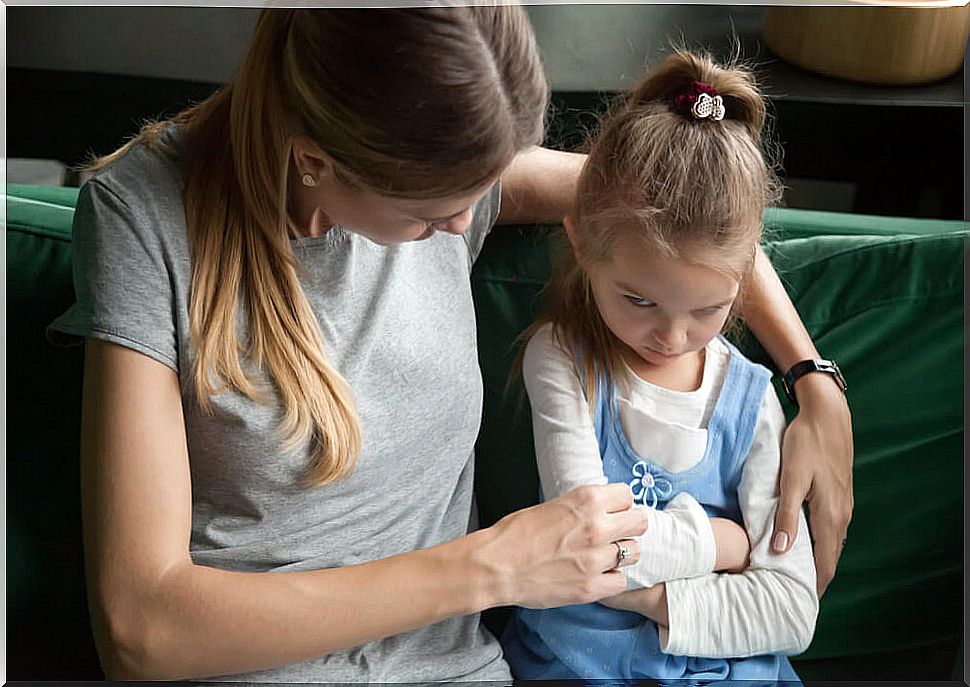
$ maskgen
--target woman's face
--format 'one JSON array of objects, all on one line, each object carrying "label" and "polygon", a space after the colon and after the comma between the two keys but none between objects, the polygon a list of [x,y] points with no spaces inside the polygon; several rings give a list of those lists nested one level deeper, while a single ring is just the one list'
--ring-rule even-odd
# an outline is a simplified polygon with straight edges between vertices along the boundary
[{"label": "woman's face", "polygon": [[338,225],[381,245],[390,245],[426,239],[439,232],[461,235],[469,228],[472,218],[472,208],[493,186],[495,179],[474,190],[445,198],[416,200],[385,197],[368,190],[351,187],[329,174],[321,178],[316,187],[303,187],[308,201],[317,207],[325,225]]}]

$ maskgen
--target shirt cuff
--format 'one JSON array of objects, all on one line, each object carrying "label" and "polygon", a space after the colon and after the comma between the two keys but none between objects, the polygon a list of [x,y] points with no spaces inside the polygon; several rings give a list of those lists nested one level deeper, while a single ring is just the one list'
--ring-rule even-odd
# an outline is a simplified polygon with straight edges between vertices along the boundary
[{"label": "shirt cuff", "polygon": [[692,623],[683,621],[693,615],[691,607],[691,596],[685,593],[686,580],[672,580],[665,584],[667,606],[668,626],[658,626],[659,643],[661,651],[667,655],[684,656],[688,655],[690,640],[688,634]]},{"label": "shirt cuff", "polygon": [[710,519],[697,501],[688,492],[680,492],[662,511],[650,509],[647,532],[639,538],[641,553],[639,563],[621,569],[627,577],[627,589],[650,587],[658,583],[677,579],[695,577],[713,572],[716,558],[716,545]]}]

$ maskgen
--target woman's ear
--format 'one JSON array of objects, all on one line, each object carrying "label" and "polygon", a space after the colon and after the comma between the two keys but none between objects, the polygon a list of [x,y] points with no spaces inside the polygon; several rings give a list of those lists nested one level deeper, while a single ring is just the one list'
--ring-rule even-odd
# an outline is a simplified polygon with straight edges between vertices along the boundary
[{"label": "woman's ear", "polygon": [[297,172],[300,177],[308,174],[318,181],[323,177],[333,174],[333,163],[324,151],[308,136],[301,134],[293,138],[292,153]]},{"label": "woman's ear", "polygon": [[578,239],[578,232],[574,217],[571,215],[567,215],[561,220],[570,243],[574,251],[577,251]]}]

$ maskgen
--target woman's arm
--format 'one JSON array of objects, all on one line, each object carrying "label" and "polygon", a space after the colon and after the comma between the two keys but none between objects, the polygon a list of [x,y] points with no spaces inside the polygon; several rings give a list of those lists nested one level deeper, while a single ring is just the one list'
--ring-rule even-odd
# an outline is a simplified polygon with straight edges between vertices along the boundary
[{"label": "woman's arm", "polygon": [[171,369],[133,350],[89,338],[86,348],[82,421],[81,474],[86,569],[94,633],[105,672],[112,679],[165,679],[196,678],[256,670],[303,660],[497,605],[551,606],[592,601],[626,588],[622,574],[612,569],[617,551],[611,542],[643,533],[646,517],[633,508],[630,490],[619,484],[585,489],[543,505],[512,514],[491,527],[439,546],[363,564],[326,570],[276,573],[242,573],[195,565],[190,558],[191,484],[178,378]]},{"label": "woman's arm", "polygon": [[583,154],[570,153],[538,147],[533,147],[519,154],[501,176],[502,194],[498,224],[554,223],[561,222],[564,216],[572,212],[576,201],[576,191],[579,174],[586,158]]},{"label": "woman's arm", "polygon": [[762,405],[755,436],[743,471],[738,495],[741,512],[751,543],[750,564],[739,574],[714,574],[682,580],[673,580],[646,590],[637,590],[604,601],[608,605],[642,613],[661,625],[661,647],[669,654],[717,657],[740,657],[771,653],[801,653],[811,642],[818,609],[813,558],[804,515],[799,516],[795,539],[789,553],[781,557],[770,549],[772,519],[779,499],[777,484],[784,416],[773,389],[769,387]]},{"label": "woman's arm", "polygon": [[[805,375],[794,385],[800,411],[787,430],[784,439],[780,482],[781,494],[774,522],[773,546],[781,553],[790,549],[804,500],[808,499],[817,573],[817,593],[821,596],[834,576],[853,509],[852,465],[853,461],[853,443],[850,411],[843,392],[828,374]],[[746,285],[743,315],[750,329],[783,373],[800,360],[821,358],[765,253],[758,249],[754,273]]]}]

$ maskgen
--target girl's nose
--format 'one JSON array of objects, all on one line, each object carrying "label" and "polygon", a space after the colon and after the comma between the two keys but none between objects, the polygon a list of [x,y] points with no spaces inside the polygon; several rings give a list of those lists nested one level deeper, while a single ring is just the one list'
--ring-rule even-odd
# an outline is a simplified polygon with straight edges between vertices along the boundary
[{"label": "girl's nose", "polygon": [[673,324],[655,332],[655,339],[664,352],[679,352],[684,346],[686,342],[686,329],[676,324]]}]

